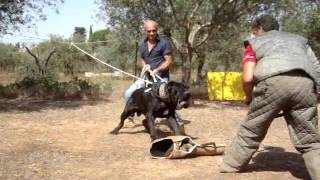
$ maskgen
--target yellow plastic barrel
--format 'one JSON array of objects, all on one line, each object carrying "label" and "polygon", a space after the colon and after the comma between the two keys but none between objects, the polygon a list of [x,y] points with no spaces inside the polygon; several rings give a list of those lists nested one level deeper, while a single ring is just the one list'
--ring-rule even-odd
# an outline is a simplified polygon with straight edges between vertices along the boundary
[{"label": "yellow plastic barrel", "polygon": [[207,77],[208,75],[208,91],[209,99],[212,100],[243,100],[245,99],[245,95],[242,89],[242,74],[239,72],[208,72]]}]

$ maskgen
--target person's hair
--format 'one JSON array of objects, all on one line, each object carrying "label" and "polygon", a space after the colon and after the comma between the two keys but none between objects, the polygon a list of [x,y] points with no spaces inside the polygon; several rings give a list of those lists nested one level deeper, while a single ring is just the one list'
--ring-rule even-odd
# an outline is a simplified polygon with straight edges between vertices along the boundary
[{"label": "person's hair", "polygon": [[156,21],[152,20],[148,19],[150,20],[146,20],[144,23],[144,29],[148,26],[146,25],[152,24],[157,30],[158,26],[158,23]]},{"label": "person's hair", "polygon": [[266,15],[262,15],[256,18],[252,23],[252,29],[260,29],[258,28],[262,27],[264,31],[279,30],[279,24],[277,20],[273,17],[270,15],[264,14]]},{"label": "person's hair", "polygon": [[249,41],[247,40],[246,39],[243,43],[243,44],[246,49],[249,44]]}]

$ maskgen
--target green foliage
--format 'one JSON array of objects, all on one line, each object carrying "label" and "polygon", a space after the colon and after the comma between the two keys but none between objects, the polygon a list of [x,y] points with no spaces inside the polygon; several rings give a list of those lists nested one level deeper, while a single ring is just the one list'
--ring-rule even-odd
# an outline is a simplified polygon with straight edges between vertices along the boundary
[{"label": "green foliage", "polygon": [[75,42],[85,42],[86,40],[86,29],[83,27],[75,27],[75,28],[72,39],[74,43]]},{"label": "green foliage", "polygon": [[74,30],[74,34],[77,34],[82,36],[86,36],[86,28],[84,27],[75,27]]},{"label": "green foliage", "polygon": [[107,39],[107,36],[110,32],[111,31],[107,29],[103,29],[101,30],[95,31],[95,32],[91,34],[89,38],[89,42],[104,41],[108,40]]},{"label": "green foliage", "polygon": [[46,20],[46,16],[43,11],[43,8],[48,7],[53,7],[58,13],[58,6],[59,6],[65,1],[63,0],[49,0],[51,1],[45,0],[18,0],[20,1],[14,0],[4,0],[6,1],[1,1],[0,6],[0,34],[5,34],[18,29],[20,25],[26,25],[31,26],[34,21],[41,20]]},{"label": "green foliage", "polygon": [[97,43],[89,44],[89,45],[93,51],[98,47],[101,46],[105,46],[109,44],[106,42],[98,42],[101,41],[106,41],[108,40],[107,37],[108,34],[112,32],[111,31],[107,29],[101,29],[103,30],[99,30],[93,33],[89,36],[89,40],[87,41],[91,42],[95,42]]},{"label": "green foliage", "polygon": [[309,6],[302,7],[299,9],[293,14],[283,17],[283,30],[291,32],[296,33],[305,37],[308,38],[310,44],[317,57],[320,58],[320,30],[319,32],[320,26],[320,4],[319,7],[311,6],[308,3]]},{"label": "green foliage", "polygon": [[47,77],[34,78],[26,77],[20,81],[6,86],[0,86],[0,98],[30,98],[53,99],[100,99],[107,98],[110,94],[112,90],[110,82],[106,81],[98,83],[96,83],[88,79],[82,79],[74,78],[68,82],[59,82],[55,80],[51,79]]},{"label": "green foliage", "polygon": [[207,59],[205,69],[207,71],[223,71],[227,72],[234,71],[241,71],[242,59],[242,54],[244,50],[243,46],[243,42],[246,38],[245,37],[250,33],[245,33],[246,26],[238,26],[236,27],[231,27],[227,29],[223,32],[219,32],[218,38],[210,44],[205,46],[209,46],[207,50]]},{"label": "green foliage", "polygon": [[101,46],[97,48],[96,48],[95,52],[99,58],[106,60],[106,62],[111,64],[114,66],[124,70],[129,68],[130,66],[132,69],[132,65],[134,58],[135,48],[135,41],[134,39],[124,35],[120,32],[108,32],[110,33],[106,34],[106,39],[108,39],[107,46]]},{"label": "green foliage", "polygon": [[311,13],[308,20],[308,24],[307,28],[308,30],[307,35],[309,39],[310,44],[313,50],[318,58],[319,60],[320,58],[320,10],[319,10]]},{"label": "green foliage", "polygon": [[[308,29],[304,29],[306,18],[305,14],[314,9],[315,5],[319,1],[313,1],[301,0],[303,1],[291,0],[278,1],[270,0],[264,1],[254,0],[250,1],[242,0],[236,1],[214,0],[192,0],[188,1],[182,0],[165,0],[161,1],[155,0],[99,0],[98,2],[101,6],[102,13],[110,23],[121,35],[134,34],[136,37],[141,36],[141,27],[144,20],[149,19],[156,20],[160,26],[160,31],[170,38],[176,49],[174,64],[181,67],[183,74],[183,82],[189,82],[190,74],[196,67],[199,75],[204,69],[211,70],[217,69],[224,70],[239,70],[241,65],[241,58],[243,37],[250,28],[249,22],[256,16],[262,13],[268,13],[273,15],[290,29],[300,30],[299,34],[307,33]],[[203,60],[208,62],[203,66]],[[128,39],[118,39],[126,41]]]},{"label": "green foliage", "polygon": [[[46,48],[50,49],[53,47],[57,48],[56,49],[56,53],[52,60],[52,65],[61,72],[65,73],[66,75],[70,75],[74,76],[77,73],[81,73],[87,71],[92,71],[98,64],[95,62],[89,57],[83,53],[79,51],[73,47],[69,45],[70,40],[66,39],[61,38],[63,37],[52,35],[50,39],[51,40],[46,43],[48,43],[48,47]],[[86,51],[91,52],[89,47],[88,46],[84,44],[77,45]]]},{"label": "green foliage", "polygon": [[9,45],[1,43],[0,44],[0,69],[2,70],[9,71],[13,71],[15,68],[20,62],[22,57],[22,53],[20,51],[19,53],[19,48],[12,46],[14,45]]},{"label": "green foliage", "polygon": [[30,50],[29,48],[26,48],[27,51],[24,56],[23,60],[16,69],[18,80],[24,79],[26,77],[36,79],[44,77],[47,78],[56,79],[57,74],[56,67],[57,69],[55,62],[53,61],[52,60],[55,55],[56,50],[47,42],[43,42],[38,45]]},{"label": "green foliage", "polygon": [[[212,43],[209,39],[218,39],[219,33],[215,34],[213,32],[222,32],[227,28],[234,25],[238,25],[240,21],[250,16],[251,11],[258,11],[257,1],[247,1],[243,0],[239,1],[229,1],[219,0],[215,1],[209,0],[189,0],[191,1],[178,0],[174,1],[170,0],[159,1],[155,0],[128,0],[124,1],[110,0],[101,0],[99,1],[105,14],[108,17],[110,24],[119,29],[122,34],[136,33],[142,32],[138,30],[141,26],[144,19],[152,19],[157,21],[162,29],[163,33],[170,39],[179,55],[183,72],[183,82],[189,83],[194,62],[195,53],[198,52],[203,51],[203,43]],[[202,71],[200,67],[198,71]],[[209,37],[216,36],[213,38]]]},{"label": "green foliage", "polygon": [[[35,58],[26,52],[23,54],[21,62],[18,65],[16,69],[17,76],[17,80],[21,80],[27,77],[31,78],[36,79],[42,76],[56,80],[58,79],[58,74],[61,73],[68,75],[74,76],[78,73],[82,73],[86,71],[92,71],[96,69],[96,67],[100,67],[102,66],[91,59],[91,58],[69,45],[70,40],[55,35],[51,35],[50,40],[41,42],[30,50],[37,57],[39,61],[39,65],[36,63]],[[86,51],[90,52],[90,47],[85,44],[77,45]],[[50,54],[54,49],[54,53],[48,61],[47,60]]]},{"label": "green foliage", "polygon": [[[183,77],[187,77],[188,73],[197,71],[197,77],[204,76],[207,71],[240,71],[241,65],[242,43],[250,30],[250,21],[261,12],[273,14],[280,22],[282,30],[293,32],[307,37],[317,56],[320,55],[320,39],[319,31],[320,27],[319,6],[315,6],[314,1],[303,0],[299,1],[293,0],[276,1],[272,0],[262,1],[255,0],[251,1],[199,0],[192,0],[188,1],[180,0],[173,1],[169,0],[98,0],[97,3],[101,6],[99,15],[105,16],[112,28],[99,30],[90,34],[89,41],[109,41],[105,43],[83,44],[78,46],[102,60],[119,68],[130,72],[134,70],[136,42],[141,43],[145,36],[143,32],[143,21],[147,19],[155,19],[160,25],[159,33],[168,37],[174,46],[174,61],[171,70],[184,70]],[[5,70],[18,70],[18,82],[27,77],[38,80],[40,76],[57,81],[59,73],[74,76],[85,71],[104,72],[110,70],[68,44],[70,42],[86,42],[86,31],[85,27],[75,27],[74,35],[70,39],[66,39],[59,36],[52,35],[49,41],[42,42],[31,49],[39,58],[41,67],[45,67],[45,60],[54,47],[57,51],[50,60],[44,74],[39,69],[30,55],[11,45],[0,44],[0,69]],[[57,0],[52,2],[54,7],[61,1]],[[75,90],[76,85],[69,88]],[[43,2],[38,7],[47,3]]]}]

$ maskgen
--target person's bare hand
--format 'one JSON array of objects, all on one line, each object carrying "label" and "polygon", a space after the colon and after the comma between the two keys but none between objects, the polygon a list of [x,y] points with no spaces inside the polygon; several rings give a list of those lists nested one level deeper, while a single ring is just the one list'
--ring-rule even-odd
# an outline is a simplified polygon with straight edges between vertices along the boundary
[{"label": "person's bare hand", "polygon": [[158,69],[154,69],[152,72],[153,74],[158,75],[159,75],[159,70]]},{"label": "person's bare hand", "polygon": [[251,103],[252,99],[252,97],[246,97],[245,102],[245,104],[249,105]]},{"label": "person's bare hand", "polygon": [[143,69],[145,69],[145,71],[149,71],[151,68],[149,64],[147,64],[143,66]]}]

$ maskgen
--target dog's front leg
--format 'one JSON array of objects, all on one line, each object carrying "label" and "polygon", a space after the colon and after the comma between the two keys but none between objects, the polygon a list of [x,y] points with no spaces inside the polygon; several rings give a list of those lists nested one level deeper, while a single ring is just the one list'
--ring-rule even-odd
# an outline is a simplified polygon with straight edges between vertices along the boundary
[{"label": "dog's front leg", "polygon": [[185,135],[185,133],[183,129],[181,129],[181,128],[178,124],[176,120],[175,114],[174,110],[173,112],[169,112],[169,116],[168,121],[170,126],[172,130],[175,135]]},{"label": "dog's front leg", "polygon": [[155,122],[154,124],[155,119],[152,113],[153,112],[148,112],[146,115],[146,117],[149,128],[151,140],[153,140],[157,138],[156,133],[155,126]]}]

